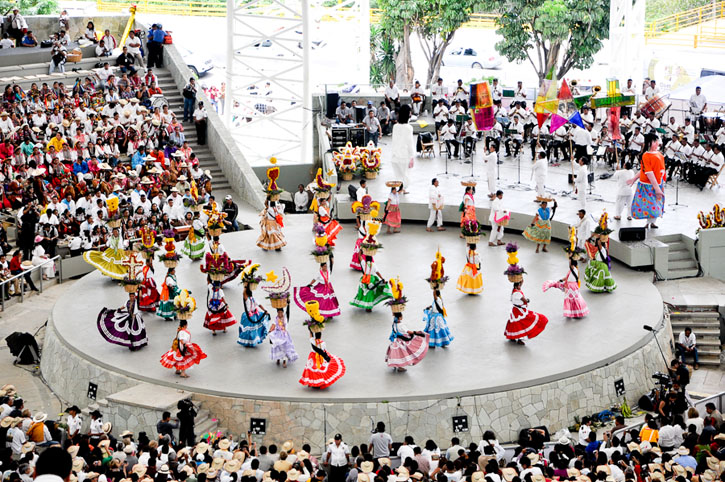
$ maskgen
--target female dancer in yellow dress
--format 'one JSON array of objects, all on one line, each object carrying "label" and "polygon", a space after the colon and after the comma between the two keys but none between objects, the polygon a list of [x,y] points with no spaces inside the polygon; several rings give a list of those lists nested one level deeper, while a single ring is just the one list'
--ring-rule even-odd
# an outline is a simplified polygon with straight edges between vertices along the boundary
[{"label": "female dancer in yellow dress", "polygon": [[466,263],[462,272],[457,281],[457,289],[462,292],[471,295],[476,295],[483,292],[483,284],[480,257],[476,250],[476,244],[468,244],[466,258]]}]

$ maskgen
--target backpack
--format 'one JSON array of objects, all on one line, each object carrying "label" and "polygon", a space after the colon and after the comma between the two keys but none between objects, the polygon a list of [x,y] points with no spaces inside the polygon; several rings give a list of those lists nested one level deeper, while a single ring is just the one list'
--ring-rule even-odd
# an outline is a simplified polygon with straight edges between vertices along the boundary
[{"label": "backpack", "polygon": [[183,97],[186,99],[191,99],[195,100],[196,98],[196,94],[194,90],[190,88],[184,87],[183,92]]}]

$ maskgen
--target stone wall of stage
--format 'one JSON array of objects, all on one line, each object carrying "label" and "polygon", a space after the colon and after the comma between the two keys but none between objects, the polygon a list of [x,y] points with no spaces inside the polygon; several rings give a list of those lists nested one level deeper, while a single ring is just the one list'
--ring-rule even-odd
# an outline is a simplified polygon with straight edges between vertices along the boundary
[{"label": "stone wall of stage", "polygon": [[[372,427],[378,421],[384,421],[396,441],[409,434],[419,441],[431,438],[443,444],[453,435],[452,416],[468,415],[469,433],[459,434],[465,442],[478,441],[484,430],[493,429],[501,441],[517,440],[520,429],[544,425],[553,433],[571,424],[576,416],[580,417],[601,411],[623,400],[615,393],[614,380],[624,379],[627,400],[631,406],[653,387],[652,373],[665,370],[665,363],[653,338],[643,345],[617,361],[577,375],[524,388],[456,398],[407,401],[383,401],[371,403],[335,403],[256,400],[194,393],[193,398],[204,406],[232,435],[237,436],[249,430],[251,418],[266,418],[266,435],[257,439],[258,443],[269,443],[292,439],[298,444],[308,442],[316,452],[337,432],[341,432],[349,443],[367,442]],[[109,403],[104,399],[115,393],[135,386],[142,382],[94,364],[65,343],[58,335],[51,319],[47,328],[41,363],[41,371],[48,384],[64,401],[86,407],[94,402],[87,398],[88,383],[98,384],[98,405],[106,420],[113,422],[115,433],[126,429],[154,434],[158,413],[141,406]],[[657,338],[669,361],[671,354],[671,331],[666,310],[663,319],[658,325]],[[486,367],[461,367],[475,377],[486,377]],[[576,340],[575,343],[597,343],[597,340]],[[566,350],[559,355],[566,358]]]}]

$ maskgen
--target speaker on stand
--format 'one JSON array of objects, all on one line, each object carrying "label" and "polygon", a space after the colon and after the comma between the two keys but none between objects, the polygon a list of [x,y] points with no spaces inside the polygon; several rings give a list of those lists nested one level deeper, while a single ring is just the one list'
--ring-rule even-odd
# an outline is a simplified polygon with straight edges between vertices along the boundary
[{"label": "speaker on stand", "polygon": [[339,93],[326,93],[326,117],[331,119],[335,119],[335,113],[339,103]]},{"label": "speaker on stand", "polygon": [[619,231],[618,236],[620,241],[624,242],[631,241],[644,241],[646,238],[646,229],[643,227],[622,227]]}]

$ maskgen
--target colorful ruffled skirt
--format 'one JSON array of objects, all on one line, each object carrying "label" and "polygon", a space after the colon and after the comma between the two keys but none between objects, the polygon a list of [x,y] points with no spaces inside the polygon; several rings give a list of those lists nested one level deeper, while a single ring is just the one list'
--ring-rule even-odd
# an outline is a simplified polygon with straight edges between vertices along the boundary
[{"label": "colorful ruffled skirt", "polygon": [[590,260],[585,270],[584,276],[585,284],[589,290],[598,293],[614,291],[617,287],[616,283],[611,276],[607,263],[595,260]]},{"label": "colorful ruffled skirt", "polygon": [[429,336],[429,347],[442,347],[450,345],[454,338],[449,329],[447,322],[442,314],[427,308],[424,312],[423,320],[425,324],[424,332]]},{"label": "colorful ruffled skirt", "polygon": [[121,279],[127,274],[128,270],[126,266],[121,264],[125,259],[126,255],[126,251],[109,248],[102,252],[98,251],[88,251],[82,254],[85,261],[93,266],[103,274],[114,279]]},{"label": "colorful ruffled skirt", "polygon": [[323,359],[312,350],[309,355],[299,383],[305,386],[316,388],[327,388],[333,384],[345,374],[346,368],[343,360],[337,356],[327,353],[330,359],[329,363]]},{"label": "colorful ruffled skirt", "polygon": [[353,253],[351,261],[349,267],[357,271],[362,271],[361,261],[360,256],[360,250],[363,238],[358,238],[355,244]]},{"label": "colorful ruffled skirt", "polygon": [[529,240],[538,244],[549,244],[551,241],[551,234],[552,230],[550,220],[545,220],[537,219],[533,226],[526,227],[523,233],[524,237]]},{"label": "colorful ruffled skirt", "polygon": [[99,314],[97,320],[97,326],[100,333],[103,338],[110,343],[115,344],[129,348],[133,350],[140,348],[148,344],[148,339],[144,323],[140,314],[136,313],[132,316],[129,313],[126,308],[112,309],[103,308]]},{"label": "colorful ruffled skirt", "polygon": [[268,330],[269,315],[260,310],[248,316],[246,312],[244,312],[240,321],[239,332],[237,343],[246,347],[253,347],[262,343],[267,336]]},{"label": "colorful ruffled skirt", "polygon": [[233,326],[237,322],[234,316],[229,309],[228,305],[225,303],[218,308],[212,309],[208,307],[203,326],[208,329],[214,331],[223,331],[228,327]]},{"label": "colorful ruffled skirt", "polygon": [[548,322],[548,318],[541,314],[529,310],[525,307],[520,309],[517,305],[513,307],[506,325],[504,336],[508,339],[513,340],[525,338],[531,339],[539,335],[545,328]]},{"label": "colorful ruffled skirt", "polygon": [[563,310],[563,316],[569,318],[583,318],[589,314],[589,310],[585,301],[580,292],[578,284],[574,281],[548,281],[543,284],[543,290],[544,292],[551,288],[556,288],[564,292],[565,296]]},{"label": "colorful ruffled skirt", "polygon": [[[652,185],[648,183],[644,183],[639,181],[633,199],[631,209],[632,217],[636,219],[653,219],[663,216],[665,201],[664,196],[658,200]],[[664,184],[660,182],[660,190],[664,193]]]},{"label": "colorful ruffled skirt", "polygon": [[387,350],[385,360],[388,366],[399,368],[416,365],[426,356],[429,346],[429,336],[427,333],[423,335],[414,334],[410,339],[405,339],[408,337],[396,337],[390,344]]},{"label": "colorful ruffled skirt", "polygon": [[199,260],[203,258],[205,254],[205,248],[206,244],[203,232],[195,231],[195,240],[190,242],[190,236],[187,236],[179,252],[193,260]]},{"label": "colorful ruffled skirt", "polygon": [[175,318],[176,314],[176,309],[174,305],[174,299],[181,291],[177,286],[169,290],[169,299],[164,301],[159,301],[158,307],[156,311],[157,316],[161,317],[167,320],[171,320]]},{"label": "colorful ruffled skirt", "polygon": [[374,275],[371,275],[370,282],[366,284],[361,281],[358,290],[356,297],[349,303],[353,306],[364,309],[371,309],[378,304],[393,297],[388,283]]},{"label": "colorful ruffled skirt", "polygon": [[160,299],[160,295],[157,289],[157,286],[154,279],[148,276],[142,283],[139,289],[139,299],[138,304],[139,310],[150,312],[155,312],[158,307]]},{"label": "colorful ruffled skirt", "polygon": [[298,307],[305,311],[305,303],[309,301],[317,301],[319,304],[319,311],[321,315],[328,318],[333,317],[340,316],[341,313],[339,303],[331,284],[329,285],[316,281],[311,286],[295,287],[293,293],[294,300]]},{"label": "colorful ruffled skirt", "polygon": [[290,362],[294,362],[299,358],[288,330],[283,330],[275,329],[270,332],[269,337],[271,344],[271,348],[270,357],[272,361],[284,360],[285,358]]},{"label": "colorful ruffled skirt", "polygon": [[268,251],[280,249],[287,244],[281,228],[276,220],[264,217],[260,222],[261,233],[256,243],[258,247]]},{"label": "colorful ruffled skirt", "polygon": [[483,292],[483,286],[482,273],[480,270],[476,270],[476,274],[474,276],[474,265],[467,263],[457,281],[457,289],[465,294],[474,295],[479,294]]},{"label": "colorful ruffled skirt", "polygon": [[185,370],[200,362],[208,356],[203,352],[199,346],[193,343],[187,343],[186,345],[185,354],[182,355],[180,351],[173,349],[168,350],[161,358],[160,362],[164,367],[177,370]]},{"label": "colorful ruffled skirt", "polygon": [[342,230],[342,227],[338,221],[333,219],[324,226],[325,232],[327,236],[329,246],[335,246],[335,240],[336,238]]},{"label": "colorful ruffled skirt", "polygon": [[398,205],[389,205],[384,224],[392,228],[396,229],[401,227],[402,221],[401,213]]}]

